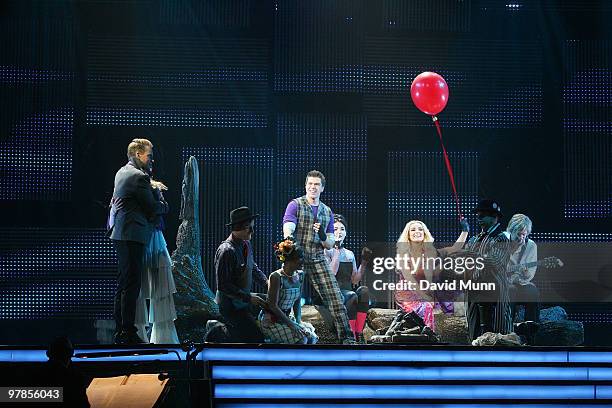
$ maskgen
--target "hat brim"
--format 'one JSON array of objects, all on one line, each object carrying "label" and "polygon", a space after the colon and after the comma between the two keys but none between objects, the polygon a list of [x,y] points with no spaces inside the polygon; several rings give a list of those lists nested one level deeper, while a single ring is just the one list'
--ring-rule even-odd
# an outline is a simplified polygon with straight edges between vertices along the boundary
[{"label": "hat brim", "polygon": [[489,213],[494,214],[500,217],[504,215],[503,214],[501,211],[493,209],[487,208],[477,208],[473,210],[473,213],[483,212],[484,213]]},{"label": "hat brim", "polygon": [[227,223],[226,226],[232,226],[241,223],[245,222],[250,221],[259,217],[261,215],[259,214],[256,214],[240,219],[233,221],[235,222]]}]

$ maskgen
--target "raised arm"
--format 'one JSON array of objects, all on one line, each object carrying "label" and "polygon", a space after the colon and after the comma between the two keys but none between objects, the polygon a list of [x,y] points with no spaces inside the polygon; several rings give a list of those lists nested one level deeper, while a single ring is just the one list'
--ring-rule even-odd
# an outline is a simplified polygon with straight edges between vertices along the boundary
[{"label": "raised arm", "polygon": [[333,249],[325,249],[324,252],[328,261],[329,261],[332,272],[335,276],[337,274],[339,267],[339,258],[340,250],[335,248],[331,248]]},{"label": "raised arm", "polygon": [[460,224],[462,231],[455,243],[451,246],[443,249],[447,255],[455,253],[463,249],[469,233],[469,224],[465,218],[461,218]]},{"label": "raised arm", "polygon": [[359,268],[356,267],[356,259],[353,255],[353,266],[352,283],[357,285],[363,280],[363,276],[372,257],[372,252],[369,248],[365,247],[362,249],[361,258]]}]

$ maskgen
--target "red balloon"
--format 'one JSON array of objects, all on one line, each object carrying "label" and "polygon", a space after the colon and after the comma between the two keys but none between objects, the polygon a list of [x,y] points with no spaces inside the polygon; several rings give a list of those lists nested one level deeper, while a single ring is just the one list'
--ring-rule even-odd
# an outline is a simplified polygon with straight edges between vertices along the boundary
[{"label": "red balloon", "polygon": [[429,115],[436,115],[442,111],[447,105],[449,94],[448,86],[443,77],[436,73],[432,72],[423,72],[416,77],[413,81],[410,90],[412,99],[416,107],[421,111]]}]

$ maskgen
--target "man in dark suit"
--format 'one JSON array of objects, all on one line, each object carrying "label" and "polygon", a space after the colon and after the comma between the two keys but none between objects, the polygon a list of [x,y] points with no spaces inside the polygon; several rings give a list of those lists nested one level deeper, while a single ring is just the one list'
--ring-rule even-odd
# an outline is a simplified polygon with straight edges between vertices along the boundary
[{"label": "man in dark suit", "polygon": [[109,235],[112,240],[118,256],[118,286],[114,302],[114,315],[116,323],[115,343],[122,344],[142,343],[134,324],[137,301],[141,286],[141,277],[144,266],[144,250],[150,239],[154,230],[153,222],[157,215],[168,213],[168,204],[162,199],[156,199],[151,185],[149,173],[151,172],[153,161],[152,143],[146,139],[135,139],[128,145],[127,153],[129,162],[117,172],[114,182],[114,189],[108,226],[109,230]]}]

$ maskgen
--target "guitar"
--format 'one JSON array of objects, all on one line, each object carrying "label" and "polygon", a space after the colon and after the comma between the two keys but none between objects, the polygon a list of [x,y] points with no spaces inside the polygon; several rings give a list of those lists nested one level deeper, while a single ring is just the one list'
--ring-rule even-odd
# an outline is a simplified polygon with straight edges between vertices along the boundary
[{"label": "guitar", "polygon": [[535,269],[532,273],[529,269],[536,267],[542,267],[547,269],[551,269],[564,266],[563,262],[559,258],[555,257],[548,257],[541,260],[514,265],[507,268],[507,271],[510,276],[517,274],[523,269],[526,268],[527,270],[524,275],[521,273],[517,280],[522,284],[525,284],[530,282],[534,277],[535,275]]}]

